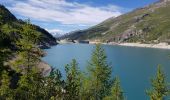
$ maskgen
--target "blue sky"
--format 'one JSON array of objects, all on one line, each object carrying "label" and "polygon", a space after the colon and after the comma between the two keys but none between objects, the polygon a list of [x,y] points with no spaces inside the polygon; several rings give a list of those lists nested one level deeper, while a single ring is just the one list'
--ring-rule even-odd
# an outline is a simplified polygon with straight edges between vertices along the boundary
[{"label": "blue sky", "polygon": [[154,2],[159,1],[157,0],[0,0],[0,3],[6,6],[17,18],[21,19],[25,19],[30,18],[31,22],[44,28],[50,32],[53,33],[58,32],[63,34],[71,31],[88,28],[101,22],[108,18],[112,17],[116,17],[120,15],[130,11],[136,8],[143,7]]}]

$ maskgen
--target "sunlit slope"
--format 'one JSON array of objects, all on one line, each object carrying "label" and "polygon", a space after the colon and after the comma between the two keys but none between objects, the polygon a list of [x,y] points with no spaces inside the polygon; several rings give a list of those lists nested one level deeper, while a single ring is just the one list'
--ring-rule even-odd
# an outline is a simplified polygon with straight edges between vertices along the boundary
[{"label": "sunlit slope", "polygon": [[74,39],[87,40],[97,40],[107,42],[153,42],[157,42],[164,41],[168,42],[170,38],[170,1],[168,0],[162,0],[160,1],[145,7],[137,9],[131,12],[120,16],[116,18],[112,18],[108,19],[101,23],[97,25],[86,30],[78,31],[71,34],[75,34],[70,37],[70,38]]}]

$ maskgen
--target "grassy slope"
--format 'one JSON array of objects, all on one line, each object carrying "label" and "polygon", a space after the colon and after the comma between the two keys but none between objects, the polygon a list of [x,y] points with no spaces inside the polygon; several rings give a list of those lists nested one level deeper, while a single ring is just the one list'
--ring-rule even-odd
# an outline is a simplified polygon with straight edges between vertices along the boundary
[{"label": "grassy slope", "polygon": [[[170,38],[170,15],[169,11],[170,7],[170,2],[161,2],[163,3],[158,2],[160,3],[155,3],[144,8],[137,9],[131,12],[120,16],[116,18],[111,18],[99,24],[84,31],[83,35],[78,38],[79,39],[87,39],[94,40],[98,39],[101,41],[115,41],[117,42],[121,40],[128,42],[153,42],[154,40],[161,41],[168,41]],[[123,38],[123,34],[133,34],[133,36],[128,37],[128,39]]]}]

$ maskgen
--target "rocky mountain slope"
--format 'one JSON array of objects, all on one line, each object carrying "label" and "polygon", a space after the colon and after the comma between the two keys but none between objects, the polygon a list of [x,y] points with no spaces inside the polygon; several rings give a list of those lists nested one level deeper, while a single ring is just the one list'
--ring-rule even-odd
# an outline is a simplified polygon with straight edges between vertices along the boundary
[{"label": "rocky mountain slope", "polygon": [[[4,7],[6,6],[0,5],[0,34],[4,33],[2,32],[4,28],[6,30],[5,34],[9,34],[9,37],[7,37],[3,40],[5,40],[3,43],[2,41],[0,45],[8,45],[13,42],[14,42],[11,38],[11,37],[14,38],[19,38],[17,31],[20,30],[23,25],[27,23],[23,21],[18,19],[6,8]],[[45,47],[49,47],[49,46],[57,44],[56,41],[56,39],[49,33],[44,29],[36,25],[32,25],[35,27],[35,31],[40,32],[41,34],[41,39],[40,39],[38,44],[41,46]],[[7,43],[10,42],[9,44]],[[16,31],[13,31],[14,30]]]},{"label": "rocky mountain slope", "polygon": [[88,40],[104,42],[137,42],[148,43],[169,42],[170,40],[170,0],[161,0],[157,2],[149,5],[145,7],[136,9],[133,11],[115,18],[110,18],[99,24],[95,26],[88,29],[74,32],[66,38],[68,38],[82,40]]}]

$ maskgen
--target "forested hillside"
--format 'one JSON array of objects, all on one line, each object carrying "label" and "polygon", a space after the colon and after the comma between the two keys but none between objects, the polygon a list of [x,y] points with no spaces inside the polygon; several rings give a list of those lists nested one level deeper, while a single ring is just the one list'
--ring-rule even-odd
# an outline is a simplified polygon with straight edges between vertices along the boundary
[{"label": "forested hillside", "polygon": [[[0,34],[5,36],[1,36],[3,37],[3,40],[0,40],[1,41],[6,41],[4,42],[0,42],[0,43],[4,43],[0,45],[8,46],[12,46],[12,44],[15,48],[15,40],[18,40],[16,39],[21,38],[21,34],[22,34],[21,32],[23,27],[26,23],[25,21],[19,20],[7,9],[4,7],[6,6],[0,5]],[[41,40],[40,38],[38,42],[37,40],[37,45],[41,46],[48,47],[52,45],[55,45],[56,43],[56,41],[54,37],[44,29],[36,25],[33,25],[34,28],[33,31],[40,33]]]}]

